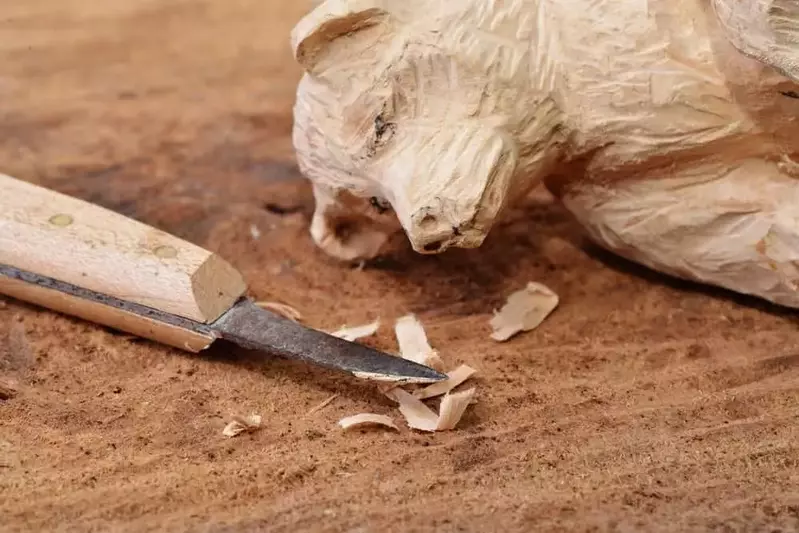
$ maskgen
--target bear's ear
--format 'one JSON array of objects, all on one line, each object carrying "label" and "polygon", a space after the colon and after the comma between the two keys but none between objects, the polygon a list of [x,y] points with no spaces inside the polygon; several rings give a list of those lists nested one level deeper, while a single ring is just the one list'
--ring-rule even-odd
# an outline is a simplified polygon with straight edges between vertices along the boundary
[{"label": "bear's ear", "polygon": [[292,45],[295,59],[307,72],[312,73],[319,60],[330,44],[345,35],[349,36],[366,29],[385,24],[389,21],[390,14],[380,7],[380,0],[328,0],[316,8],[302,19],[294,28],[291,35]]}]

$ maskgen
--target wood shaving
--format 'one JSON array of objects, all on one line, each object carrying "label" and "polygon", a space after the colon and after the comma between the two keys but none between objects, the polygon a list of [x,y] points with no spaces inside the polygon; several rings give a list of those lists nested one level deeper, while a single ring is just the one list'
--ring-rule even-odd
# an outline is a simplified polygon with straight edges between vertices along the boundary
[{"label": "wood shaving", "polygon": [[467,380],[476,373],[476,370],[466,365],[462,365],[452,371],[447,372],[448,379],[433,384],[414,392],[414,396],[421,400],[430,398],[448,393]]},{"label": "wood shaving", "polygon": [[344,327],[332,333],[333,336],[338,337],[351,342],[361,338],[371,336],[378,331],[380,324],[380,320],[378,319],[371,323],[359,326],[351,327]]},{"label": "wood shaving", "polygon": [[232,420],[224,427],[222,434],[228,437],[234,437],[244,432],[250,432],[254,431],[260,427],[262,419],[261,415],[252,414],[246,417],[236,416],[232,417]]},{"label": "wood shaving", "polygon": [[441,403],[438,415],[415,396],[400,388],[394,388],[386,394],[399,403],[399,409],[409,426],[414,429],[431,432],[451,430],[456,427],[468,407],[472,402],[476,389],[472,388],[456,393],[446,393]]},{"label": "wood shaving", "polygon": [[257,306],[280,315],[293,321],[298,322],[302,319],[301,313],[296,309],[289,305],[276,302],[263,301],[255,302]]},{"label": "wood shaving", "polygon": [[337,423],[345,430],[356,428],[366,425],[378,425],[400,430],[389,416],[369,413],[363,413],[343,418]]},{"label": "wood shaving", "polygon": [[[475,387],[459,393],[450,393],[453,389],[470,378],[477,371],[466,365],[462,365],[448,373],[448,379],[417,390],[413,394],[402,388],[400,383],[378,384],[378,390],[398,403],[399,410],[410,428],[423,431],[434,432],[454,429],[468,407],[474,402]],[[394,327],[402,358],[421,364],[441,368],[442,362],[437,351],[431,347],[423,327],[415,315],[409,314],[398,319]],[[338,422],[345,429],[363,424],[380,424],[397,429],[392,419],[386,416],[367,413],[344,418]],[[332,334],[350,340],[375,333],[379,326],[379,321],[354,328],[344,328]],[[354,372],[355,376],[380,381],[394,381],[396,378],[379,374]],[[443,395],[438,414],[421,400]]]},{"label": "wood shaving", "polygon": [[321,402],[306,413],[306,417],[312,415],[326,407],[336,399],[339,397],[339,394],[335,394]]},{"label": "wood shaving", "polygon": [[441,403],[438,421],[436,429],[439,431],[450,430],[454,429],[461,419],[467,408],[471,403],[476,391],[475,387],[455,393],[447,393],[444,397]]},{"label": "wood shaving", "polygon": [[429,343],[423,326],[413,314],[409,314],[398,319],[395,325],[395,333],[399,346],[401,357],[408,360],[437,369],[441,368],[442,361],[437,351],[432,348]]},{"label": "wood shaving", "polygon": [[508,297],[507,301],[500,311],[495,313],[494,317],[489,321],[493,331],[491,338],[496,341],[503,342],[520,332],[533,330],[540,325],[543,321],[557,306],[560,298],[550,289],[541,283],[529,282],[525,289],[514,292]]},{"label": "wood shaving", "polygon": [[439,416],[421,401],[406,391],[400,388],[396,388],[388,391],[387,396],[398,402],[400,412],[404,417],[409,427],[424,431],[436,431]]}]

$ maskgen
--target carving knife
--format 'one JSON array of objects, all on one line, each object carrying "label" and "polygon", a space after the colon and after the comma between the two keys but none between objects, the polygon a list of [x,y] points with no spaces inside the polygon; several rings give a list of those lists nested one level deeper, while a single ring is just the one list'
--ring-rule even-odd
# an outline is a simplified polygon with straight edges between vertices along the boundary
[{"label": "carving knife", "polygon": [[246,286],[240,273],[221,257],[169,234],[90,203],[0,174],[0,293],[63,313],[194,353],[204,350],[218,339],[225,339],[241,346],[374,380],[413,383],[437,382],[448,377],[430,368],[302,325],[259,307],[245,296]]}]

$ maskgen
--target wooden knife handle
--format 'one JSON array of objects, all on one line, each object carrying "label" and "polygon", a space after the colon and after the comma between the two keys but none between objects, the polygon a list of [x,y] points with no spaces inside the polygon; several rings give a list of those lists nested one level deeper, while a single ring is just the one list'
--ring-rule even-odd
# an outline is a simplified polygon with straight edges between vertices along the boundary
[{"label": "wooden knife handle", "polygon": [[[246,286],[239,272],[217,255],[161,231],[98,206],[22,181],[0,174],[0,264],[57,280],[85,289],[205,324],[213,322],[244,294]],[[72,304],[72,311],[64,311],[64,294],[47,296],[49,290],[28,287],[21,296],[19,282],[0,281],[0,292],[84,318]],[[131,328],[129,315],[122,320],[115,309],[99,304],[91,312],[91,320],[142,336],[143,324]],[[165,332],[159,330],[143,336],[195,351],[180,338],[164,338]],[[189,339],[192,346],[197,346],[197,339]]]}]

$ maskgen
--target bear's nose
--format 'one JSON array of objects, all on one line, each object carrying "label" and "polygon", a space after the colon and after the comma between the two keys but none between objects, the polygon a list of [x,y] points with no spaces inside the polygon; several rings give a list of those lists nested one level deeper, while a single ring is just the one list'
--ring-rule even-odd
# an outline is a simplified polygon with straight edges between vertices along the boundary
[{"label": "bear's nose", "polygon": [[431,254],[439,253],[454,245],[458,244],[462,234],[458,221],[449,220],[443,217],[430,214],[428,209],[419,211],[411,220],[412,228],[408,234],[413,247],[417,252]]}]

